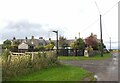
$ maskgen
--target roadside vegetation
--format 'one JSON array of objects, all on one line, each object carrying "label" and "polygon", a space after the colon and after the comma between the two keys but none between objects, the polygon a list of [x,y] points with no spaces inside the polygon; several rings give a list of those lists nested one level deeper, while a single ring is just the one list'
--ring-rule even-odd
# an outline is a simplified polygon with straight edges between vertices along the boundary
[{"label": "roadside vegetation", "polygon": [[[33,53],[30,53],[27,55],[21,55],[23,56],[18,55],[10,56],[12,54],[8,51],[4,51],[3,53],[2,51],[2,77],[3,79],[1,80],[5,81],[8,80],[12,77],[16,77],[20,75],[25,75],[29,73],[34,73],[32,72],[38,71],[44,68],[47,68],[53,66],[59,65],[59,63],[55,55],[56,55],[55,52],[50,51],[46,52],[38,52],[37,54]],[[33,54],[34,57],[32,57],[32,54]]]},{"label": "roadside vegetation", "polygon": [[59,56],[58,59],[61,60],[102,60],[107,59],[112,57],[113,56],[109,53],[103,54],[103,56],[102,58],[100,54],[97,54],[91,57],[78,56]]},{"label": "roadside vegetation", "polygon": [[[33,73],[27,74],[23,76],[19,76],[12,79],[10,80],[15,81],[82,81],[84,78],[92,76],[92,72],[91,74],[90,72],[89,72],[81,68],[77,67],[70,66],[66,65],[60,65],[56,66],[43,69],[39,71]],[[92,77],[91,78],[90,80],[94,80],[93,79]]]}]

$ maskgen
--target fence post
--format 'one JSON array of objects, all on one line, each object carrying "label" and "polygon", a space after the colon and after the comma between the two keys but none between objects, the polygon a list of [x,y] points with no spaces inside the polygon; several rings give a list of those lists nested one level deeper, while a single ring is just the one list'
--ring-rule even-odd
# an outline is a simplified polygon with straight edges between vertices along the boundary
[{"label": "fence post", "polygon": [[75,49],[75,56],[77,56],[77,49]]},{"label": "fence post", "polygon": [[10,62],[12,53],[10,51],[10,55],[8,55],[7,60],[8,64]]},{"label": "fence post", "polygon": [[32,51],[31,60],[32,61],[33,61],[34,55]]}]

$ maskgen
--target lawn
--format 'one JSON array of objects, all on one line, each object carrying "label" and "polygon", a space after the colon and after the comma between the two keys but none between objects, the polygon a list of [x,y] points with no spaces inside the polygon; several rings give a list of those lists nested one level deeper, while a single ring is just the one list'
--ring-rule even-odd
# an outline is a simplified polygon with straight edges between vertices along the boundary
[{"label": "lawn", "polygon": [[78,56],[59,56],[58,59],[61,60],[102,60],[107,59],[112,57],[113,56],[109,53],[105,54],[104,54],[102,58],[101,55],[97,55],[90,57]]},{"label": "lawn", "polygon": [[92,75],[93,74],[81,68],[77,67],[70,66],[66,65],[60,65],[58,66],[57,66],[49,68],[43,69],[33,73],[28,74],[23,76],[19,76],[11,79],[11,81],[80,81],[86,77],[91,77]]}]

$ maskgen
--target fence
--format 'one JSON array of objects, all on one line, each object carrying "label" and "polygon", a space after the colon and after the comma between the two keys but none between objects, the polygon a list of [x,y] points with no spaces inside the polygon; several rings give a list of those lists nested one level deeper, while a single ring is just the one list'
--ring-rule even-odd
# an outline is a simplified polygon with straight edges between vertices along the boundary
[{"label": "fence", "polygon": [[[59,56],[84,56],[84,50],[74,49],[58,49],[58,53]],[[57,51],[56,49],[49,49],[47,50],[40,50],[42,51],[36,50],[30,50],[26,51],[27,52],[39,52],[52,51]],[[21,51],[17,50],[19,51],[15,51],[13,52],[18,52],[25,53],[25,52],[25,50]]]},{"label": "fence", "polygon": [[37,55],[37,58],[40,53],[41,57],[44,55],[49,56],[50,55],[51,56],[55,56],[55,51],[53,50],[49,50],[51,51],[46,51],[32,52],[25,52],[21,53],[17,52],[10,52],[10,56],[9,54],[7,61],[10,62],[10,61],[14,62],[14,60],[17,60],[18,61],[22,59],[23,58],[27,60],[31,59],[32,62],[33,60]]},{"label": "fence", "polygon": [[66,56],[84,56],[84,50],[72,49],[59,49],[58,51],[58,55],[61,56],[61,55]]},{"label": "fence", "polygon": [[[56,55],[61,56],[84,56],[84,48],[83,50],[75,49],[58,49],[58,50],[58,54]],[[49,49],[47,50],[40,50],[42,51],[36,50],[31,50],[33,51],[28,50],[28,54],[30,52],[39,52],[52,51],[57,51],[56,49]],[[96,54],[100,54],[100,51],[96,50],[95,50],[91,52],[88,52],[89,56],[92,56]],[[24,51],[24,53],[25,53],[25,52]],[[27,53],[27,52],[26,51],[26,53]]]}]

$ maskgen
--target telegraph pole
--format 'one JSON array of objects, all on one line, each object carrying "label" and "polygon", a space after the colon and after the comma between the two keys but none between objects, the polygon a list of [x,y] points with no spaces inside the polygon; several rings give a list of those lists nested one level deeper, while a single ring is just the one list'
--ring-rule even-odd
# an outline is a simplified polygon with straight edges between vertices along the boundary
[{"label": "telegraph pole", "polygon": [[100,38],[101,42],[101,57],[103,57],[103,45],[102,32],[102,17],[101,19],[102,15],[100,13],[100,36],[101,40]]},{"label": "telegraph pole", "polygon": [[100,35],[101,47],[101,57],[103,57],[103,45],[102,32],[102,16],[99,8],[96,2],[95,3],[97,8],[100,14]]},{"label": "telegraph pole", "polygon": [[110,52],[111,50],[111,36],[110,38]]}]

